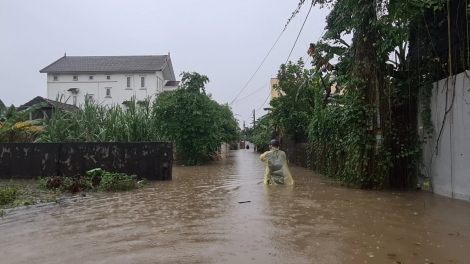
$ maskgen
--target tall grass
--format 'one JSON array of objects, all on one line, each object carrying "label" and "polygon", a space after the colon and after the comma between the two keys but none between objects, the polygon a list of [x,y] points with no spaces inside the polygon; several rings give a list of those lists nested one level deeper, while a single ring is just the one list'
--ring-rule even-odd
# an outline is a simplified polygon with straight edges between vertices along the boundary
[{"label": "tall grass", "polygon": [[152,107],[149,99],[139,102],[133,97],[128,103],[126,108],[116,105],[109,106],[105,105],[101,105],[93,101],[86,100],[83,106],[74,112],[55,111],[51,118],[46,122],[42,136],[38,138],[37,142],[127,142],[150,141],[155,141],[160,139],[157,134],[152,117]]}]

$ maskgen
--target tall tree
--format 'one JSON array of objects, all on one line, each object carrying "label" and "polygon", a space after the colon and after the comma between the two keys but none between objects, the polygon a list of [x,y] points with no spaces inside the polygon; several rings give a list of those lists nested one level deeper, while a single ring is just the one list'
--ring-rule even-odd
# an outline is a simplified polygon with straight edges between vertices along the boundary
[{"label": "tall tree", "polygon": [[272,107],[272,116],[274,121],[282,130],[283,137],[287,137],[297,142],[306,142],[307,136],[308,125],[315,107],[315,92],[312,83],[318,80],[311,80],[312,71],[305,69],[303,60],[299,59],[297,63],[290,62],[286,65],[282,64],[277,74],[278,82],[274,87],[279,96],[271,100],[270,104]]},{"label": "tall tree", "polygon": [[168,140],[175,142],[178,157],[187,165],[198,165],[203,163],[209,159],[211,153],[215,151],[220,143],[224,141],[232,141],[238,139],[239,133],[238,126],[233,114],[228,106],[219,104],[206,95],[205,90],[205,84],[209,82],[208,76],[192,73],[183,72],[181,86],[176,90],[170,93],[161,95],[156,99],[154,105],[153,118],[159,135]]}]

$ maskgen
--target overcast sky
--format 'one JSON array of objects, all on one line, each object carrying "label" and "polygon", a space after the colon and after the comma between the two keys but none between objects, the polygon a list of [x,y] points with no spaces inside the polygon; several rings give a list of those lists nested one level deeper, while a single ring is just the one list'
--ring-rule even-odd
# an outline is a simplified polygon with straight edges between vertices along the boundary
[{"label": "overcast sky", "polygon": [[[163,55],[170,52],[175,72],[194,71],[208,76],[211,81],[207,86],[207,90],[218,103],[230,103],[250,79],[278,37],[291,14],[297,6],[299,0],[132,0],[83,0],[79,1],[57,0],[1,0],[0,5],[0,74],[1,78],[0,97],[6,105],[14,104],[18,106],[39,95],[46,96],[46,75],[38,71],[64,55],[65,50],[69,56],[132,55]],[[233,104],[232,109],[241,122],[251,116],[252,110],[261,108],[256,117],[263,115],[262,106],[269,93],[269,86],[259,89],[277,75],[280,64],[285,63],[306,16],[309,5],[305,5],[298,16],[290,24],[257,74],[237,99],[241,99],[258,90],[254,95]],[[308,43],[317,41],[325,26],[325,16],[329,11],[313,7],[290,59],[295,61],[300,57],[307,58]]]}]

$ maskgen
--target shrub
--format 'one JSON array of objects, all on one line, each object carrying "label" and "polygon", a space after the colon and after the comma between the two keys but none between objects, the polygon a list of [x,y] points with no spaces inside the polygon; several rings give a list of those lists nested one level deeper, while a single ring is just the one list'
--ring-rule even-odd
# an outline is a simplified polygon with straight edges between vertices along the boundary
[{"label": "shrub", "polygon": [[52,176],[41,179],[41,185],[46,188],[58,190],[62,192],[68,192],[73,193],[96,189],[106,191],[122,191],[134,189],[142,187],[147,184],[147,180],[145,178],[141,181],[137,181],[137,175],[128,175],[124,173],[114,173],[105,171],[99,168],[91,170],[87,171],[85,176],[77,175],[73,177],[57,176]]},{"label": "shrub", "polygon": [[122,191],[127,190],[134,189],[138,188],[137,180],[137,176],[135,175],[129,175],[122,173],[117,173],[103,172],[100,185],[100,189],[107,191]]},{"label": "shrub", "polygon": [[0,189],[0,205],[4,205],[12,203],[16,198],[18,193],[18,189],[14,187],[4,187],[6,188]]}]

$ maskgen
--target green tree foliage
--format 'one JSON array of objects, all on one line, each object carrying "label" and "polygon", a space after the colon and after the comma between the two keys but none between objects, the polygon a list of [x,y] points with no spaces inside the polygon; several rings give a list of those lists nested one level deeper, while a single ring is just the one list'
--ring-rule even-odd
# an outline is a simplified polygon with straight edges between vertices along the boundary
[{"label": "green tree foliage", "polygon": [[315,99],[314,82],[319,80],[311,80],[312,71],[305,69],[303,60],[299,59],[297,63],[290,62],[286,65],[282,64],[277,76],[279,83],[273,87],[278,93],[279,97],[273,98],[270,103],[272,107],[272,118],[275,124],[281,127],[283,132],[283,136],[290,138],[296,142],[305,142],[307,138],[308,125],[313,113],[315,106]]},{"label": "green tree foliage", "polygon": [[252,132],[252,135],[249,141],[253,142],[257,147],[258,149],[262,149],[264,147],[268,145],[273,136],[275,129],[275,122],[273,117],[271,114],[267,114],[257,119],[256,124]]},{"label": "green tree foliage", "polygon": [[224,142],[231,143],[236,141],[240,139],[241,137],[241,131],[239,127],[238,122],[235,118],[233,113],[231,109],[228,104],[223,104],[218,106],[219,110],[217,113],[220,114],[217,116],[221,123],[220,127],[221,131],[221,133],[220,140]]},{"label": "green tree foliage", "polygon": [[221,105],[206,95],[205,86],[209,81],[208,77],[194,72],[190,73],[184,72],[182,76],[182,82],[178,89],[169,93],[160,94],[152,101],[148,99],[136,102],[135,97],[128,101],[125,108],[118,105],[106,106],[87,100],[81,108],[73,112],[55,111],[52,117],[47,121],[42,134],[36,141],[40,142],[130,142],[167,140],[175,143],[177,155],[182,162],[188,165],[198,165],[206,162],[222,142],[232,143],[240,138],[241,132],[230,108],[227,104]]},{"label": "green tree foliage", "polygon": [[19,111],[12,105],[7,109],[3,108],[3,112],[0,108],[0,142],[32,142],[40,132],[38,129],[38,125],[43,125],[43,120],[29,120],[30,114],[42,108],[45,104],[38,104],[23,110]]},{"label": "green tree foliage", "polygon": [[[348,183],[366,188],[409,187],[419,159],[421,142],[416,131],[417,99],[419,95],[427,95],[421,98],[428,105],[430,81],[429,74],[433,72],[428,67],[434,59],[423,58],[411,63],[405,56],[407,45],[410,35],[422,21],[426,9],[440,10],[447,1],[441,0],[401,0],[391,1],[361,0],[315,0],[311,2],[331,10],[326,19],[327,26],[323,38],[317,43],[312,43],[308,51],[312,59],[313,68],[308,78],[298,72],[301,67],[281,66],[279,77],[287,76],[288,83],[301,88],[305,79],[311,80],[303,96],[297,91],[296,99],[304,100],[302,104],[303,109],[313,108],[306,116],[309,120],[308,136],[317,158],[316,167],[319,171]],[[286,96],[275,100],[271,103],[276,122],[282,125],[288,137],[302,132],[302,125],[306,123],[299,114],[300,107],[287,100],[292,93],[286,88]],[[429,119],[430,109],[424,106],[423,121],[426,129],[432,129]],[[331,96],[333,84],[342,92],[342,96],[335,95]],[[289,21],[295,16],[306,1],[301,0]],[[351,43],[345,42],[343,37],[353,34]],[[390,61],[391,54],[396,57],[398,61]],[[290,87],[280,82],[279,88]],[[289,112],[294,113],[292,117],[287,116]]]},{"label": "green tree foliage", "polygon": [[215,150],[220,142],[227,141],[230,143],[238,138],[239,134],[239,130],[237,122],[230,109],[227,105],[220,105],[205,94],[205,84],[210,81],[206,76],[195,73],[190,73],[184,72],[182,75],[182,82],[180,87],[176,91],[159,96],[154,103],[153,119],[156,125],[157,133],[167,140],[175,142],[178,156],[186,165],[197,165],[201,164],[209,159],[209,155]]},{"label": "green tree foliage", "polygon": [[[6,113],[7,108],[6,106],[0,98],[0,117],[3,118],[5,111]],[[4,121],[2,120],[0,120],[0,121]]]},{"label": "green tree foliage", "polygon": [[0,122],[4,122],[11,118],[18,112],[15,106],[13,105],[9,106],[11,107],[6,107],[0,100]]}]

